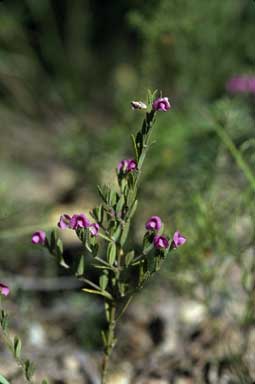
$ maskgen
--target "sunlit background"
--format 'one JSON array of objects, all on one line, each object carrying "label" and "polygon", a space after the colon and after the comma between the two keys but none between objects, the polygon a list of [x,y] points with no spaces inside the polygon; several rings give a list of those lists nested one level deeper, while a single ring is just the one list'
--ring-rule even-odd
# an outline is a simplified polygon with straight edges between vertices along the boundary
[{"label": "sunlit background", "polygon": [[[147,286],[143,294],[137,296],[119,330],[120,339],[111,380],[111,384],[222,383],[253,383],[255,352],[254,348],[255,268],[254,264],[255,116],[255,70],[254,65],[255,3],[251,0],[120,0],[116,1],[76,0],[2,0],[0,6],[0,281],[10,285],[11,294],[4,303],[10,314],[11,328],[23,337],[25,353],[36,361],[38,378],[48,376],[52,383],[97,383],[101,346],[99,329],[104,323],[101,301],[93,299],[80,292],[80,285],[42,249],[31,244],[31,233],[38,229],[51,230],[62,213],[87,212],[99,202],[96,185],[115,182],[115,169],[121,159],[132,155],[130,137],[141,125],[144,113],[130,109],[130,100],[146,100],[147,89],[157,89],[170,99],[173,109],[158,116],[154,144],[146,163],[139,194],[139,208],[132,227],[132,240],[135,246],[141,242],[145,220],[153,214],[161,216],[171,232],[179,228],[189,241]],[[11,383],[21,383],[16,366],[5,348],[0,343],[0,372],[9,378]],[[232,381],[220,381],[224,374],[218,367],[222,361],[232,362]],[[77,244],[68,232],[64,239],[69,257],[75,256]],[[233,77],[240,86],[229,83]]]}]

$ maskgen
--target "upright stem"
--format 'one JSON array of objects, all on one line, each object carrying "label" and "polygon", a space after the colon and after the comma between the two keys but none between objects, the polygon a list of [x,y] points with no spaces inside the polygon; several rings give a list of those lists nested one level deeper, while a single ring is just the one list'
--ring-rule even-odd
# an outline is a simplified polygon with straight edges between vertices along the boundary
[{"label": "upright stem", "polygon": [[107,384],[107,379],[109,364],[110,356],[114,347],[116,342],[115,337],[116,315],[116,308],[115,303],[111,302],[109,302],[109,307],[105,309],[107,310],[106,317],[108,320],[108,328],[106,336],[104,353],[102,369],[102,384]]}]

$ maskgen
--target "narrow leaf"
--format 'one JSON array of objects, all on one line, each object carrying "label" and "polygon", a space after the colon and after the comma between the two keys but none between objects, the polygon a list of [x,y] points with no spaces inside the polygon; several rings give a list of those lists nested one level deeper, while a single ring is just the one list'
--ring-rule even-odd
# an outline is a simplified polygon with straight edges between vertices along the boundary
[{"label": "narrow leaf", "polygon": [[99,284],[100,288],[104,291],[107,287],[108,283],[109,280],[107,275],[105,274],[104,274],[100,276],[99,280]]},{"label": "narrow leaf", "polygon": [[125,264],[126,266],[131,265],[129,264],[133,261],[135,254],[134,250],[133,250],[129,252],[128,252],[125,257]]},{"label": "narrow leaf", "polygon": [[0,384],[10,384],[9,381],[7,381],[5,377],[0,374]]},{"label": "narrow leaf", "polygon": [[22,344],[21,341],[18,336],[15,336],[14,339],[13,347],[14,349],[14,356],[19,359],[20,357]]},{"label": "narrow leaf", "polygon": [[110,265],[114,265],[113,264],[116,258],[116,244],[114,242],[110,242],[112,243],[109,243],[107,250],[107,260]]},{"label": "narrow leaf", "polygon": [[99,291],[91,289],[85,288],[82,289],[82,290],[88,293],[100,295],[105,297],[111,300],[113,300],[113,299],[112,295],[108,292],[104,291]]}]

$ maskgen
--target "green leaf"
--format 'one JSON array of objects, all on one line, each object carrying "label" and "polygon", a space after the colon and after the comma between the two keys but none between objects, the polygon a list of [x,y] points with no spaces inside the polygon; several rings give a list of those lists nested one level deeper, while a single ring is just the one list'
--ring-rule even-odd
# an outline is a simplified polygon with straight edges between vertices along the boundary
[{"label": "green leaf", "polygon": [[21,341],[18,336],[15,336],[14,339],[13,347],[14,349],[14,354],[15,358],[18,358],[19,360],[20,357],[22,344]]},{"label": "green leaf", "polygon": [[98,191],[99,194],[102,199],[105,203],[107,203],[106,192],[105,194],[104,187],[102,187],[98,185],[97,187]]},{"label": "green leaf", "polygon": [[56,244],[56,249],[55,249],[57,257],[59,264],[65,268],[70,268],[68,264],[67,265],[63,257],[63,244],[61,239],[59,238],[58,237]]},{"label": "green leaf", "polygon": [[122,211],[123,207],[125,203],[125,198],[123,194],[122,194],[119,199],[116,206],[116,210],[115,208],[117,214],[120,214]]},{"label": "green leaf", "polygon": [[6,311],[2,309],[1,311],[1,315],[0,320],[1,326],[4,332],[8,327],[8,315]]},{"label": "green leaf", "polygon": [[134,258],[135,254],[134,250],[133,250],[129,252],[128,252],[125,257],[125,264],[126,266],[130,265]]},{"label": "green leaf", "polygon": [[32,377],[33,376],[35,371],[35,367],[34,367],[33,363],[28,360],[26,360],[25,363],[25,376],[28,381],[30,381]]},{"label": "green leaf", "polygon": [[128,219],[131,219],[134,215],[136,211],[138,203],[138,199],[137,201],[136,199],[131,209],[130,210],[128,217]]},{"label": "green leaf", "polygon": [[152,108],[152,104],[158,92],[158,90],[153,91],[153,92],[149,89],[148,88],[147,95],[147,103],[149,108]]},{"label": "green leaf", "polygon": [[121,297],[124,297],[125,295],[126,288],[126,284],[124,283],[119,282],[118,285],[118,287]]},{"label": "green leaf", "polygon": [[125,243],[129,232],[130,223],[129,221],[125,223],[124,226],[120,239],[120,244],[122,247]]},{"label": "green leaf", "polygon": [[118,225],[116,229],[113,233],[111,237],[112,237],[112,238],[115,242],[119,239],[122,229],[120,225]]},{"label": "green leaf", "polygon": [[85,288],[82,289],[82,290],[88,293],[100,295],[105,297],[111,300],[113,300],[113,299],[112,295],[108,292],[104,291],[99,291],[91,289]]},{"label": "green leaf", "polygon": [[107,275],[105,274],[104,274],[100,276],[99,280],[99,284],[100,288],[104,291],[107,287],[109,279]]},{"label": "green leaf", "polygon": [[[139,158],[141,154],[143,149],[143,136],[141,132],[139,131],[136,136],[136,146],[138,154],[138,156]],[[139,170],[139,167],[138,168]]]},{"label": "green leaf", "polygon": [[114,242],[110,242],[112,243],[109,243],[107,250],[107,260],[110,265],[114,265],[113,264],[116,258],[116,244]]},{"label": "green leaf", "polygon": [[132,134],[131,133],[131,138],[134,151],[135,155],[135,159],[138,163],[138,152],[136,142],[135,136]]},{"label": "green leaf", "polygon": [[128,208],[134,203],[134,199],[136,194],[136,191],[132,189],[129,189],[127,197],[127,204]]},{"label": "green leaf", "polygon": [[143,240],[143,254],[147,255],[154,247],[153,242],[153,236],[155,235],[148,233],[146,233]]},{"label": "green leaf", "polygon": [[10,384],[9,381],[7,381],[5,377],[0,374],[0,384]]},{"label": "green leaf", "polygon": [[102,330],[101,329],[101,334],[103,342],[103,345],[106,346],[107,346],[107,338],[104,331]]},{"label": "green leaf", "polygon": [[91,214],[94,218],[99,224],[102,223],[103,219],[103,208],[101,204],[100,206],[95,208],[92,210],[92,214]]},{"label": "green leaf", "polygon": [[85,262],[84,255],[81,255],[77,257],[75,268],[75,276],[82,276],[84,274],[85,268]]},{"label": "green leaf", "polygon": [[48,384],[48,380],[47,379],[43,379],[41,383],[42,384]]}]

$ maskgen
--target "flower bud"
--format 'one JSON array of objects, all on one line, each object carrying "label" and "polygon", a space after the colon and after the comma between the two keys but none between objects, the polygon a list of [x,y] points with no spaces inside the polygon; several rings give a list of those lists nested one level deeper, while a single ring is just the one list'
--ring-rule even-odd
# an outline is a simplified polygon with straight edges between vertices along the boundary
[{"label": "flower bud", "polygon": [[185,243],[187,239],[182,235],[181,234],[179,231],[176,231],[174,234],[173,239],[171,244],[171,248],[174,249],[175,249],[181,246]]},{"label": "flower bud", "polygon": [[71,218],[68,214],[65,214],[61,215],[59,220],[58,224],[57,224],[60,229],[65,229],[69,227]]},{"label": "flower bud", "polygon": [[163,98],[159,98],[155,100],[154,101],[152,105],[153,110],[158,111],[164,111],[164,112],[168,111],[171,107],[170,103],[167,96]]},{"label": "flower bud", "polygon": [[135,160],[133,159],[126,159],[119,162],[117,169],[118,167],[118,172],[122,172],[125,173],[130,172],[137,169],[137,164]]},{"label": "flower bud", "polygon": [[3,296],[8,296],[10,291],[9,287],[1,283],[0,284],[0,294],[5,295]]},{"label": "flower bud", "polygon": [[141,110],[142,109],[147,109],[147,105],[144,102],[140,101],[132,101],[131,103],[132,109],[136,110],[137,109]]},{"label": "flower bud", "polygon": [[160,230],[160,229],[162,226],[162,222],[160,218],[161,217],[155,216],[151,216],[146,223],[145,228],[148,230]]},{"label": "flower bud", "polygon": [[32,243],[35,244],[44,244],[46,239],[46,234],[45,232],[40,230],[41,231],[36,231],[38,232],[33,233],[32,238]]},{"label": "flower bud", "polygon": [[74,229],[75,230],[79,228],[88,228],[90,226],[90,222],[87,217],[83,214],[82,213],[80,214],[75,214],[71,217],[70,224],[70,228]]},{"label": "flower bud", "polygon": [[153,242],[155,248],[160,249],[167,249],[169,245],[169,241],[168,240],[165,236],[160,236],[158,235],[154,237]]},{"label": "flower bud", "polygon": [[91,235],[96,237],[98,235],[99,229],[99,225],[98,223],[94,223],[89,226],[89,230],[91,234]]}]

